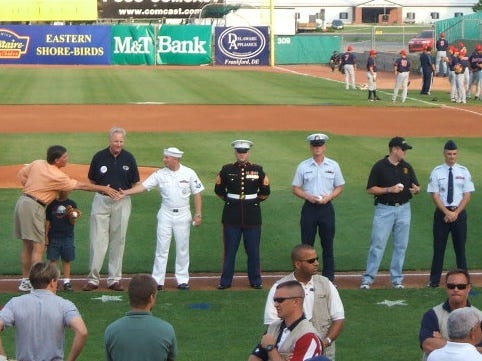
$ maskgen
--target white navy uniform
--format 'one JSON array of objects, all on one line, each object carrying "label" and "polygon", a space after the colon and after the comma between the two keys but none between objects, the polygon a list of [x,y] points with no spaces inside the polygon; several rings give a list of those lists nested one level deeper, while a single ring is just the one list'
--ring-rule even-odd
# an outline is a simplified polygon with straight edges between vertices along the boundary
[{"label": "white navy uniform", "polygon": [[159,170],[148,177],[142,184],[147,190],[158,189],[162,198],[162,202],[157,216],[158,220],[157,233],[157,244],[152,275],[159,285],[164,285],[167,262],[171,239],[173,235],[176,243],[176,252],[175,275],[178,284],[189,283],[189,246],[190,230],[192,219],[190,208],[190,196],[199,193],[205,189],[199,178],[193,169],[180,164],[180,169],[173,171],[166,167]]}]

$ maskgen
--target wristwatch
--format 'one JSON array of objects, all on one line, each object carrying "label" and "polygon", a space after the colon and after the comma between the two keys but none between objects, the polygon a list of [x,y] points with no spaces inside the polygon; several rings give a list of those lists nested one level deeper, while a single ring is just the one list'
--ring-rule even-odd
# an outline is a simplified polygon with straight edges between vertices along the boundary
[{"label": "wristwatch", "polygon": [[268,353],[269,352],[272,351],[275,347],[275,345],[271,344],[270,344],[266,346],[265,349]]}]

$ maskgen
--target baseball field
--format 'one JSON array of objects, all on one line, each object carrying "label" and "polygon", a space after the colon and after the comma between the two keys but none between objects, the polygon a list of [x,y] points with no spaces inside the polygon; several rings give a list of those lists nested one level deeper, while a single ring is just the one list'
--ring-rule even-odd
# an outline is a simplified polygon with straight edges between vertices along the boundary
[{"label": "baseball field", "polygon": [[[193,230],[191,240],[192,291],[186,292],[174,291],[174,280],[159,297],[154,313],[174,324],[180,344],[180,361],[224,360],[244,361],[263,332],[262,315],[267,289],[256,291],[248,289],[244,274],[246,260],[241,247],[238,253],[237,276],[233,289],[223,292],[214,290],[220,272],[222,252],[220,218],[222,205],[213,192],[215,176],[220,167],[233,159],[231,140],[245,137],[255,143],[250,159],[262,165],[271,179],[272,195],[263,205],[262,263],[267,287],[279,276],[269,274],[290,271],[289,252],[299,239],[299,212],[302,202],[291,194],[291,182],[297,163],[310,156],[306,136],[316,131],[328,134],[327,156],[339,162],[347,182],[344,192],[335,202],[337,229],[335,254],[338,272],[337,281],[346,310],[347,326],[338,343],[337,360],[413,360],[421,357],[417,341],[418,326],[422,312],[443,299],[444,289],[429,290],[421,288],[426,281],[431,258],[431,222],[434,204],[424,191],[412,201],[412,230],[406,261],[408,290],[391,290],[383,274],[372,291],[362,293],[356,289],[365,265],[373,212],[373,201],[365,192],[366,179],[372,164],[387,153],[388,140],[395,135],[405,136],[413,148],[406,159],[413,165],[424,190],[432,168],[443,161],[442,149],[446,139],[453,138],[460,147],[460,162],[470,168],[477,190],[482,176],[480,165],[482,126],[482,103],[473,101],[463,105],[450,104],[446,79],[436,78],[431,97],[419,95],[420,76],[412,76],[408,101],[403,104],[390,101],[395,76],[389,73],[379,74],[378,83],[380,102],[368,102],[364,85],[366,77],[363,71],[356,72],[361,90],[345,91],[340,73],[332,73],[328,67],[309,65],[278,68],[249,68],[237,69],[218,67],[183,68],[173,67],[53,67],[13,66],[0,69],[4,90],[0,95],[0,143],[2,158],[0,170],[0,236],[3,241],[0,274],[6,275],[0,284],[2,304],[14,295],[20,272],[20,242],[12,237],[13,209],[20,190],[14,174],[23,164],[45,156],[46,147],[53,144],[63,144],[69,149],[70,164],[65,171],[85,181],[90,158],[98,150],[107,146],[107,132],[113,125],[125,127],[128,131],[127,148],[134,153],[145,177],[162,164],[162,148],[176,146],[185,152],[184,163],[197,171],[206,188],[204,194],[203,225]],[[124,273],[150,272],[155,244],[156,215],[159,204],[157,191],[135,196],[124,261]],[[95,293],[62,294],[78,304],[90,330],[89,341],[81,360],[103,360],[102,337],[105,326],[128,309],[125,294],[113,294],[103,289]],[[88,218],[92,194],[75,191],[72,195],[85,214],[76,227],[77,258],[74,264],[75,288],[79,291],[88,268]],[[482,203],[476,190],[469,206],[469,232],[467,248],[476,288],[480,286],[480,244]],[[6,330],[3,338],[10,355],[14,352],[13,330]],[[445,268],[454,267],[453,250],[448,246]],[[391,249],[388,245],[382,267],[385,272],[390,261]],[[472,302],[480,305],[477,288]],[[172,272],[174,251],[167,269]],[[117,301],[102,296],[121,296]]]}]

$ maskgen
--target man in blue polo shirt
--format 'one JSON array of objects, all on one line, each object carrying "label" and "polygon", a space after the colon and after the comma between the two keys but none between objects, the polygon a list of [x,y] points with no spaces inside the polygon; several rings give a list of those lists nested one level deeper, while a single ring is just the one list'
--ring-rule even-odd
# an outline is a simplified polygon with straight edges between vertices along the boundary
[{"label": "man in blue polo shirt", "polygon": [[[97,193],[93,199],[90,222],[90,271],[87,282],[83,287],[83,291],[91,291],[99,288],[100,273],[107,249],[110,248],[109,252],[108,273],[107,285],[111,290],[118,291],[124,290],[120,282],[122,275],[122,264],[128,223],[131,211],[131,197],[125,197],[119,200],[114,200],[102,193]],[[140,181],[139,173],[136,161],[133,155],[124,149],[126,133],[125,129],[116,127],[111,129],[109,139],[109,146],[95,154],[91,162],[88,177],[92,183],[100,185],[108,185],[117,190],[125,190],[131,188]]]}]

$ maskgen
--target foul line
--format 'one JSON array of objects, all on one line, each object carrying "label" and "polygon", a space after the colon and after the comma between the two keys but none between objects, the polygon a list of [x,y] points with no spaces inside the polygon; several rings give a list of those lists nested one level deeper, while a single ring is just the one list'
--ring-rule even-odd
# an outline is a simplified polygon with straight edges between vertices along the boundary
[{"label": "foul line", "polygon": [[[465,112],[478,116],[482,116],[482,112],[478,112],[470,109],[462,108],[444,104],[435,104],[432,102],[410,97],[407,97],[407,99],[425,104],[430,106]],[[276,66],[273,68],[283,71],[291,73],[298,75],[321,79],[341,84],[344,84],[344,81],[327,78],[321,76],[310,74],[304,73],[290,69],[283,68],[283,67]],[[377,90],[382,94],[390,96],[394,94],[383,90]]]}]

